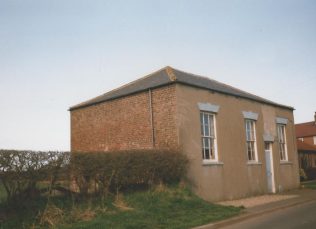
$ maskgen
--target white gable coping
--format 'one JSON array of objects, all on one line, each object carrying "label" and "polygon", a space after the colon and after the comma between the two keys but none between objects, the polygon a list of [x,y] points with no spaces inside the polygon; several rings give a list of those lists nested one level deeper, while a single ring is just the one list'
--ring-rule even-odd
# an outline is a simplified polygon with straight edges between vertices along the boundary
[{"label": "white gable coping", "polygon": [[282,124],[286,125],[288,123],[288,119],[286,118],[276,117],[276,123],[278,124]]},{"label": "white gable coping", "polygon": [[198,106],[201,111],[206,111],[216,113],[219,111],[220,106],[218,105],[216,105],[208,103],[198,103]]},{"label": "white gable coping", "polygon": [[270,134],[265,133],[263,136],[264,141],[267,142],[274,142],[274,136]]},{"label": "white gable coping", "polygon": [[256,113],[249,111],[244,111],[242,112],[245,119],[249,119],[256,120],[258,119],[258,113]]}]

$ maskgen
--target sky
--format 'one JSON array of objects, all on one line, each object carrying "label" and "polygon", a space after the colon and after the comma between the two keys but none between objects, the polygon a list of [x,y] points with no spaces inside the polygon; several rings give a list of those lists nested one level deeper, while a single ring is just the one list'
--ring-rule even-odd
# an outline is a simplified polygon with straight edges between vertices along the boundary
[{"label": "sky", "polygon": [[168,65],[178,69],[208,77],[279,103],[295,107],[294,116],[296,123],[312,121],[316,106],[316,1],[296,0],[220,0],[138,1],[57,0],[0,0],[0,149],[56,150],[70,150],[70,116],[68,108],[73,105],[99,95]]}]

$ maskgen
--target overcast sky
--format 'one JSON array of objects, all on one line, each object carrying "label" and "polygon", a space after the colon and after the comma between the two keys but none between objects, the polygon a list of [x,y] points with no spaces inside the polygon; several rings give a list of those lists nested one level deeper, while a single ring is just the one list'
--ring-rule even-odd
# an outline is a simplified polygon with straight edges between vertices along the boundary
[{"label": "overcast sky", "polygon": [[311,121],[316,110],[316,1],[297,0],[293,1],[262,0],[218,1],[205,0],[177,1],[165,0],[124,1],[36,0],[0,0],[0,148],[44,150],[70,150],[70,125],[68,108],[71,106],[136,79],[168,65],[189,72],[206,76],[279,103],[295,107],[295,122]]}]

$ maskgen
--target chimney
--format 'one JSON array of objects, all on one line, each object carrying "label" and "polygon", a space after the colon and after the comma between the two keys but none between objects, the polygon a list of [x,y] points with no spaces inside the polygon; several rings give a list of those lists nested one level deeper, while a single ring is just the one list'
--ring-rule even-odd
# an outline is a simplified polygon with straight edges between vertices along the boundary
[{"label": "chimney", "polygon": [[314,123],[316,126],[316,113],[315,111],[314,118]]}]

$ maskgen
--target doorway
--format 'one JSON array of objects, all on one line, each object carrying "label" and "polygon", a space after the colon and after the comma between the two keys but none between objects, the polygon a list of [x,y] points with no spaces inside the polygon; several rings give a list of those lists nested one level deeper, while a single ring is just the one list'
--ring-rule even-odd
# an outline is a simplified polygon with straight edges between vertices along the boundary
[{"label": "doorway", "polygon": [[268,192],[270,193],[274,193],[276,192],[275,188],[274,171],[273,160],[272,147],[272,143],[270,142],[265,142],[265,150],[266,168],[266,172],[267,182]]}]

